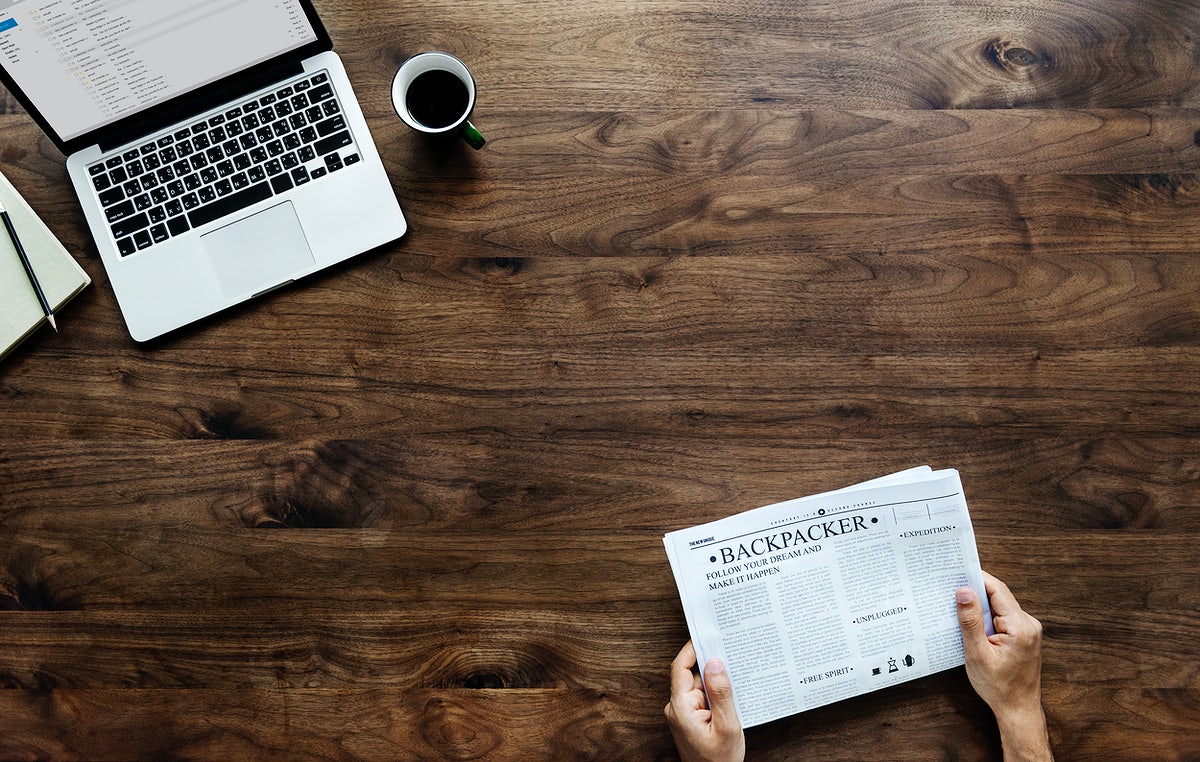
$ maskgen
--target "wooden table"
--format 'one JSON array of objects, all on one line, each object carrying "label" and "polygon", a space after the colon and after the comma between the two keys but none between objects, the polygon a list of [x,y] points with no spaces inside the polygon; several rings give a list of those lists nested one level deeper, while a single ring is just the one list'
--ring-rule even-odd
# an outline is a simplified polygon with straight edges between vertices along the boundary
[{"label": "wooden table", "polygon": [[[663,717],[669,662],[688,636],[660,539],[663,532],[923,463],[961,469],[984,562],[1045,625],[1044,696],[1059,759],[1193,759],[1200,754],[1200,383],[1200,8],[1188,0],[1001,0],[989,3],[578,0],[574,2],[318,1],[351,76],[412,228],[401,242],[149,345],[130,340],[55,149],[7,97],[0,118],[0,165],[95,280],[60,317],[61,336],[43,330],[0,365],[0,754],[3,759],[671,759],[675,754]],[[960,668],[749,731],[752,760],[999,759],[995,724]],[[431,48],[459,54],[476,72],[484,150],[432,145],[398,122],[387,99],[391,74],[408,55]]]}]

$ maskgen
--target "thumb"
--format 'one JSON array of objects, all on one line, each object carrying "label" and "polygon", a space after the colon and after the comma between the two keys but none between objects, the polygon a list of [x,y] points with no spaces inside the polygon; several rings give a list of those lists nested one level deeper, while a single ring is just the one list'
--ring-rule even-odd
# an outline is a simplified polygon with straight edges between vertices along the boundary
[{"label": "thumb", "polygon": [[957,614],[962,635],[965,655],[969,656],[980,653],[988,644],[983,615],[982,605],[978,596],[972,588],[964,587],[956,591]]},{"label": "thumb", "polygon": [[706,663],[704,671],[705,687],[709,702],[714,724],[718,731],[728,731],[740,728],[740,721],[737,715],[730,679],[724,665],[720,659],[713,658]]}]

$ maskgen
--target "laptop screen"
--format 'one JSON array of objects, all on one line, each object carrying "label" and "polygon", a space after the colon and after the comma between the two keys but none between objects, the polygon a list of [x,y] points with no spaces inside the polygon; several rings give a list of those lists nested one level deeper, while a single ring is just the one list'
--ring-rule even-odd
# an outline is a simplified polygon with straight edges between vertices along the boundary
[{"label": "laptop screen", "polygon": [[299,0],[0,0],[0,63],[62,140],[68,140],[316,40],[317,35]]}]

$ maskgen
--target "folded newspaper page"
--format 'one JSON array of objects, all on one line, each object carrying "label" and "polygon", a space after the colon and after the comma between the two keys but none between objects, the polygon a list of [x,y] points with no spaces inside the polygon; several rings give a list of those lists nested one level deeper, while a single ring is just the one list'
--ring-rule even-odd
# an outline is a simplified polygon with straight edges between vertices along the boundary
[{"label": "folded newspaper page", "polygon": [[958,472],[921,467],[832,492],[770,505],[666,535],[664,541],[700,665],[716,656],[726,663],[741,724],[749,727],[964,664],[954,593],[966,585],[977,591],[985,607],[985,622],[991,623],[972,526]]}]

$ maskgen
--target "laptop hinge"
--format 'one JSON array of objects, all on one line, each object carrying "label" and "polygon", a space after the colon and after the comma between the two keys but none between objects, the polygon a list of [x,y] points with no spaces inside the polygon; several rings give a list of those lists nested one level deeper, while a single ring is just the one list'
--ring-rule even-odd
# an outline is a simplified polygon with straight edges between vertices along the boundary
[{"label": "laptop hinge", "polygon": [[153,133],[213,108],[240,98],[274,83],[303,72],[303,65],[299,60],[269,69],[250,77],[240,76],[232,84],[215,90],[201,89],[200,95],[182,96],[187,99],[175,106],[156,112],[152,121],[138,120],[128,128],[112,132],[106,139],[98,141],[100,149],[105,152]]}]

